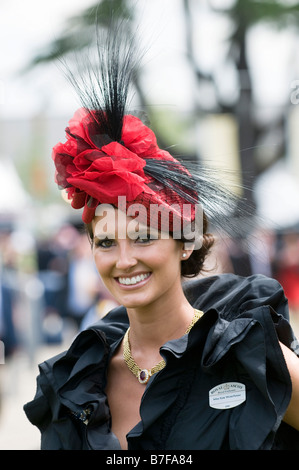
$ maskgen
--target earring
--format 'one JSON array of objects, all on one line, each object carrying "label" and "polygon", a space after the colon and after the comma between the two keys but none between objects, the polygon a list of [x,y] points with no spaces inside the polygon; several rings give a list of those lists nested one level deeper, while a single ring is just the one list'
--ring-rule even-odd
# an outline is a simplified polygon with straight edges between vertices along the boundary
[{"label": "earring", "polygon": [[186,258],[187,254],[185,253],[183,253],[182,256],[184,258]]}]

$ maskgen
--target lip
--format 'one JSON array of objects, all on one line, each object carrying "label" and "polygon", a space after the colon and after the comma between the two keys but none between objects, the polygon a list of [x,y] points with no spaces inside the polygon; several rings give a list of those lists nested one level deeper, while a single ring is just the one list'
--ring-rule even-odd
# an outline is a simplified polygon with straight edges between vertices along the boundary
[{"label": "lip", "polygon": [[[124,289],[132,289],[144,286],[150,279],[152,274],[152,272],[141,272],[137,273],[133,273],[129,275],[125,275],[119,276],[114,278],[118,285],[120,287]],[[139,276],[143,276],[146,275],[147,277],[139,281],[138,281],[134,284],[125,284],[120,282],[119,280],[120,278],[124,279],[125,278],[129,279],[136,278]]]}]

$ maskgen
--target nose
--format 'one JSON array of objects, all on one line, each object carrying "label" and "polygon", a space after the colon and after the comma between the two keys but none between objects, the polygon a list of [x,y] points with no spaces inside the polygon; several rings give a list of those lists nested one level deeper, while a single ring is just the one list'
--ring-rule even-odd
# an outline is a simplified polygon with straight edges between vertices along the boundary
[{"label": "nose", "polygon": [[122,240],[123,243],[119,243],[118,258],[117,262],[116,263],[116,268],[124,271],[128,270],[132,267],[133,267],[137,264],[137,260],[134,253],[134,249],[127,240]]}]

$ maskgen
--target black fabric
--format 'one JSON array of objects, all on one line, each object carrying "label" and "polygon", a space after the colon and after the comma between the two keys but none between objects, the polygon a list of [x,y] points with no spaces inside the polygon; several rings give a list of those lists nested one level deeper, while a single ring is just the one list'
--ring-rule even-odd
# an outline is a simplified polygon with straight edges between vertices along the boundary
[{"label": "black fabric", "polygon": [[[298,352],[298,343],[289,324],[287,301],[280,285],[273,280],[260,275],[244,278],[229,274],[189,282],[184,286],[186,295],[193,306],[205,312],[188,335],[166,343],[160,350],[166,361],[166,368],[151,377],[141,401],[140,411],[141,421],[127,434],[128,450],[152,450],[239,449],[243,450],[266,449],[299,449],[299,432],[282,422],[291,394],[291,382],[278,340]],[[125,308],[120,307],[113,310],[94,326],[79,334],[68,351],[41,364],[36,396],[24,409],[30,421],[40,429],[42,438],[41,449],[121,449],[118,440],[112,432],[109,407],[105,393],[107,365],[128,327],[128,318]],[[246,401],[233,408],[221,410],[209,407],[209,391],[216,386],[228,382],[239,382],[246,386]]]}]

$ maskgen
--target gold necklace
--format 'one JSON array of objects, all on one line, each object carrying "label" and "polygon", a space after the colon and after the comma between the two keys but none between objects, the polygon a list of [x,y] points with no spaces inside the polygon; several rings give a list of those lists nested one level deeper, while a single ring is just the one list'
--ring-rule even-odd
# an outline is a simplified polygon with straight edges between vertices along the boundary
[{"label": "gold necklace", "polygon": [[[129,332],[130,328],[129,327],[125,334],[124,338],[123,353],[123,357],[126,364],[131,372],[137,377],[138,381],[142,384],[146,384],[151,376],[164,368],[166,364],[164,358],[160,362],[150,369],[141,369],[136,363],[133,358],[131,354],[129,338]],[[196,309],[194,309],[194,315],[192,321],[184,334],[188,334],[194,325],[203,314],[203,312]]]}]

